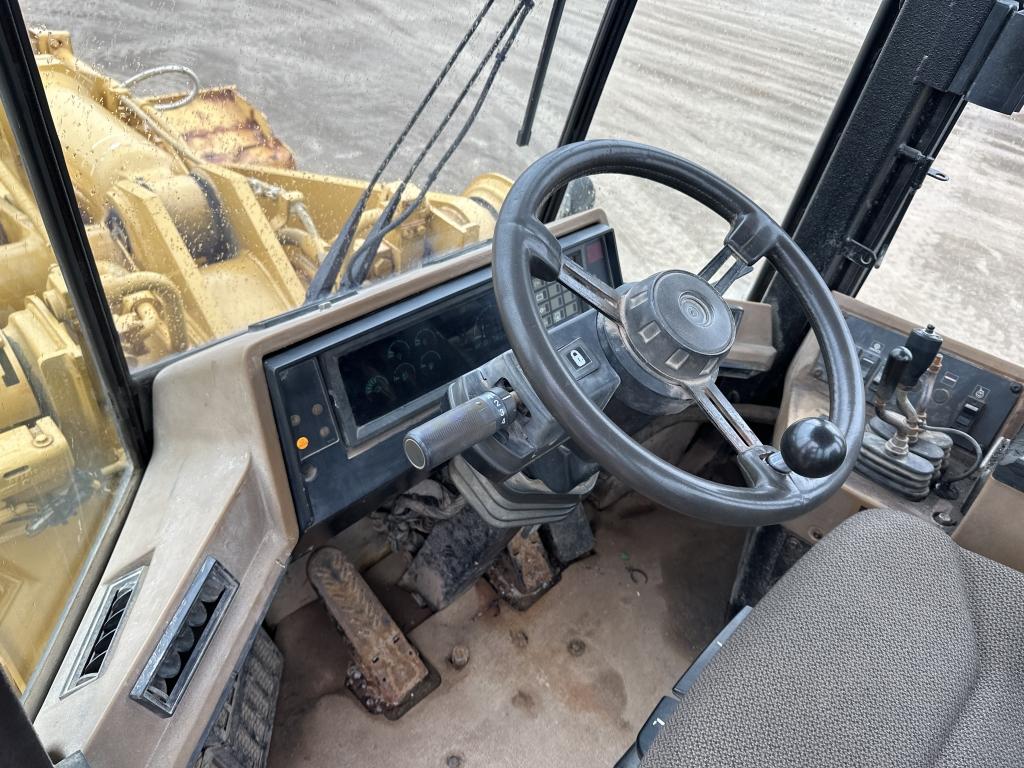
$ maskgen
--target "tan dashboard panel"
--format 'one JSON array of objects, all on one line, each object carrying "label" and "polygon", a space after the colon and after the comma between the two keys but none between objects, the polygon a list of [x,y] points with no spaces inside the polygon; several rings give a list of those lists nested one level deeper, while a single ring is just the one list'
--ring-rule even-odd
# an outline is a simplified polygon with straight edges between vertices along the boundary
[{"label": "tan dashboard panel", "polygon": [[990,477],[986,481],[971,507],[953,535],[953,539],[963,547],[1024,573],[1024,494],[1012,487]]},{"label": "tan dashboard panel", "polygon": [[[921,510],[918,505],[854,472],[846,482],[841,490],[826,503],[806,514],[784,523],[785,527],[808,542],[813,543],[841,522],[862,509],[880,507],[899,509],[920,514]],[[778,446],[785,428],[797,420],[811,416],[827,415],[829,405],[827,386],[811,374],[821,351],[813,334],[808,334],[793,360],[787,373],[779,415],[776,425],[773,443]],[[1024,368],[947,337],[943,344],[943,350],[981,367],[1013,379],[1024,380]],[[904,334],[918,327],[910,321],[877,309],[848,296],[836,293],[834,297],[842,311]],[[1005,437],[1015,434],[1024,422],[1024,402],[1017,405],[1004,424],[1000,434]],[[933,499],[926,516],[955,507],[954,503]]]},{"label": "tan dashboard panel", "polygon": [[[82,750],[93,768],[185,765],[199,743],[238,661],[242,657],[283,576],[299,534],[263,367],[263,357],[485,265],[491,260],[487,243],[464,254],[369,287],[353,297],[319,306],[306,314],[230,338],[174,362],[158,373],[153,388],[155,448],[93,601],[34,723],[47,749],[58,756]],[[174,715],[165,718],[129,699],[129,693],[205,557],[214,556],[240,584]],[[103,672],[94,680],[62,698],[60,694],[105,587],[141,564],[145,566],[134,602],[108,655]],[[558,236],[607,220],[602,210],[592,210],[558,221],[550,227]]]}]

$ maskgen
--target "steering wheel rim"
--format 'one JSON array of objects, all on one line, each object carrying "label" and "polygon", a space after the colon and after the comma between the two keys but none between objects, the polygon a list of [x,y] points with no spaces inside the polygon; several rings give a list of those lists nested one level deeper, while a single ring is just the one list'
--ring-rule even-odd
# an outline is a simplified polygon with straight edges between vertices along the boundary
[{"label": "steering wheel rim", "polygon": [[[760,207],[725,181],[705,169],[667,151],[632,142],[598,139],[560,147],[534,162],[512,186],[499,215],[493,240],[493,271],[498,310],[508,338],[522,370],[546,408],[555,415],[569,436],[606,470],[654,502],[687,515],[719,523],[754,526],[780,522],[808,511],[837,491],[853,469],[863,433],[864,413],[860,374],[852,336],[829,290],[802,250]],[[593,294],[592,285],[580,285],[581,274],[561,258],[557,241],[535,215],[548,195],[576,178],[610,173],[635,176],[663,184],[693,198],[731,224],[726,246],[738,260],[752,263],[764,256],[792,286],[800,301],[821,348],[829,383],[830,419],[846,439],[847,453],[837,471],[813,480],[778,471],[766,461],[772,452],[766,445],[738,452],[737,458],[750,486],[744,488],[716,483],[682,471],[647,450],[619,428],[582,391],[551,344],[533,297],[532,276],[561,281],[610,317],[612,296]],[[717,403],[728,414],[732,406]]]}]

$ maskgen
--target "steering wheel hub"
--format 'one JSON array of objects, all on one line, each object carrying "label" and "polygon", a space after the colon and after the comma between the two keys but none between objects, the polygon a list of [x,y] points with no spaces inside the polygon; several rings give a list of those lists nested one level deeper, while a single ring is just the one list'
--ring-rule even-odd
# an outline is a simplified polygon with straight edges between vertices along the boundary
[{"label": "steering wheel hub", "polygon": [[730,308],[714,288],[700,277],[681,270],[671,270],[656,274],[632,286],[624,298],[622,326],[632,352],[658,374],[674,381],[689,381],[712,373],[720,360],[730,349],[735,339],[735,322]]}]

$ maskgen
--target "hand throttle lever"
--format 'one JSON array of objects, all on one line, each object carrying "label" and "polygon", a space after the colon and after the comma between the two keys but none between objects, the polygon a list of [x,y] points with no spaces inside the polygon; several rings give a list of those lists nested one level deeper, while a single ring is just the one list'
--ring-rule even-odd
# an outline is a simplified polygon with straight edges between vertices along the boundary
[{"label": "hand throttle lever", "polygon": [[429,470],[435,468],[511,424],[517,418],[519,399],[517,395],[500,387],[494,387],[486,392],[463,403],[410,430],[405,437],[403,445],[407,458],[413,467],[419,470]]}]

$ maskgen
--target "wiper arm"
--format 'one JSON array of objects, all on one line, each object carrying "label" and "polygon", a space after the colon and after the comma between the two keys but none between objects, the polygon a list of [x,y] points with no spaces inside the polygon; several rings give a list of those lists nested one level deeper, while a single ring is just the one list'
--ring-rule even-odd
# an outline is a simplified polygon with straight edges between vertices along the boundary
[{"label": "wiper arm", "polygon": [[444,66],[376,170],[342,228],[334,240],[312,279],[306,293],[307,302],[322,299],[331,292],[370,196],[388,166],[442,83],[490,10],[495,0],[485,0],[482,8]]},{"label": "wiper arm", "polygon": [[[349,266],[342,277],[341,288],[354,287],[360,285],[368,275],[384,237],[405,222],[421,204],[443,169],[470,130],[480,112],[501,67],[533,5],[532,0],[520,0],[475,71],[438,128],[418,157],[409,173],[403,180],[359,249],[348,262]],[[467,94],[492,56],[494,62],[471,111],[457,134],[428,176],[415,200],[407,206],[396,219],[392,217],[412,173],[419,165]]]},{"label": "wiper arm", "polygon": [[556,40],[566,0],[554,0],[539,57],[525,111],[522,124],[516,140],[517,146],[522,147],[529,145],[537,109]]}]

